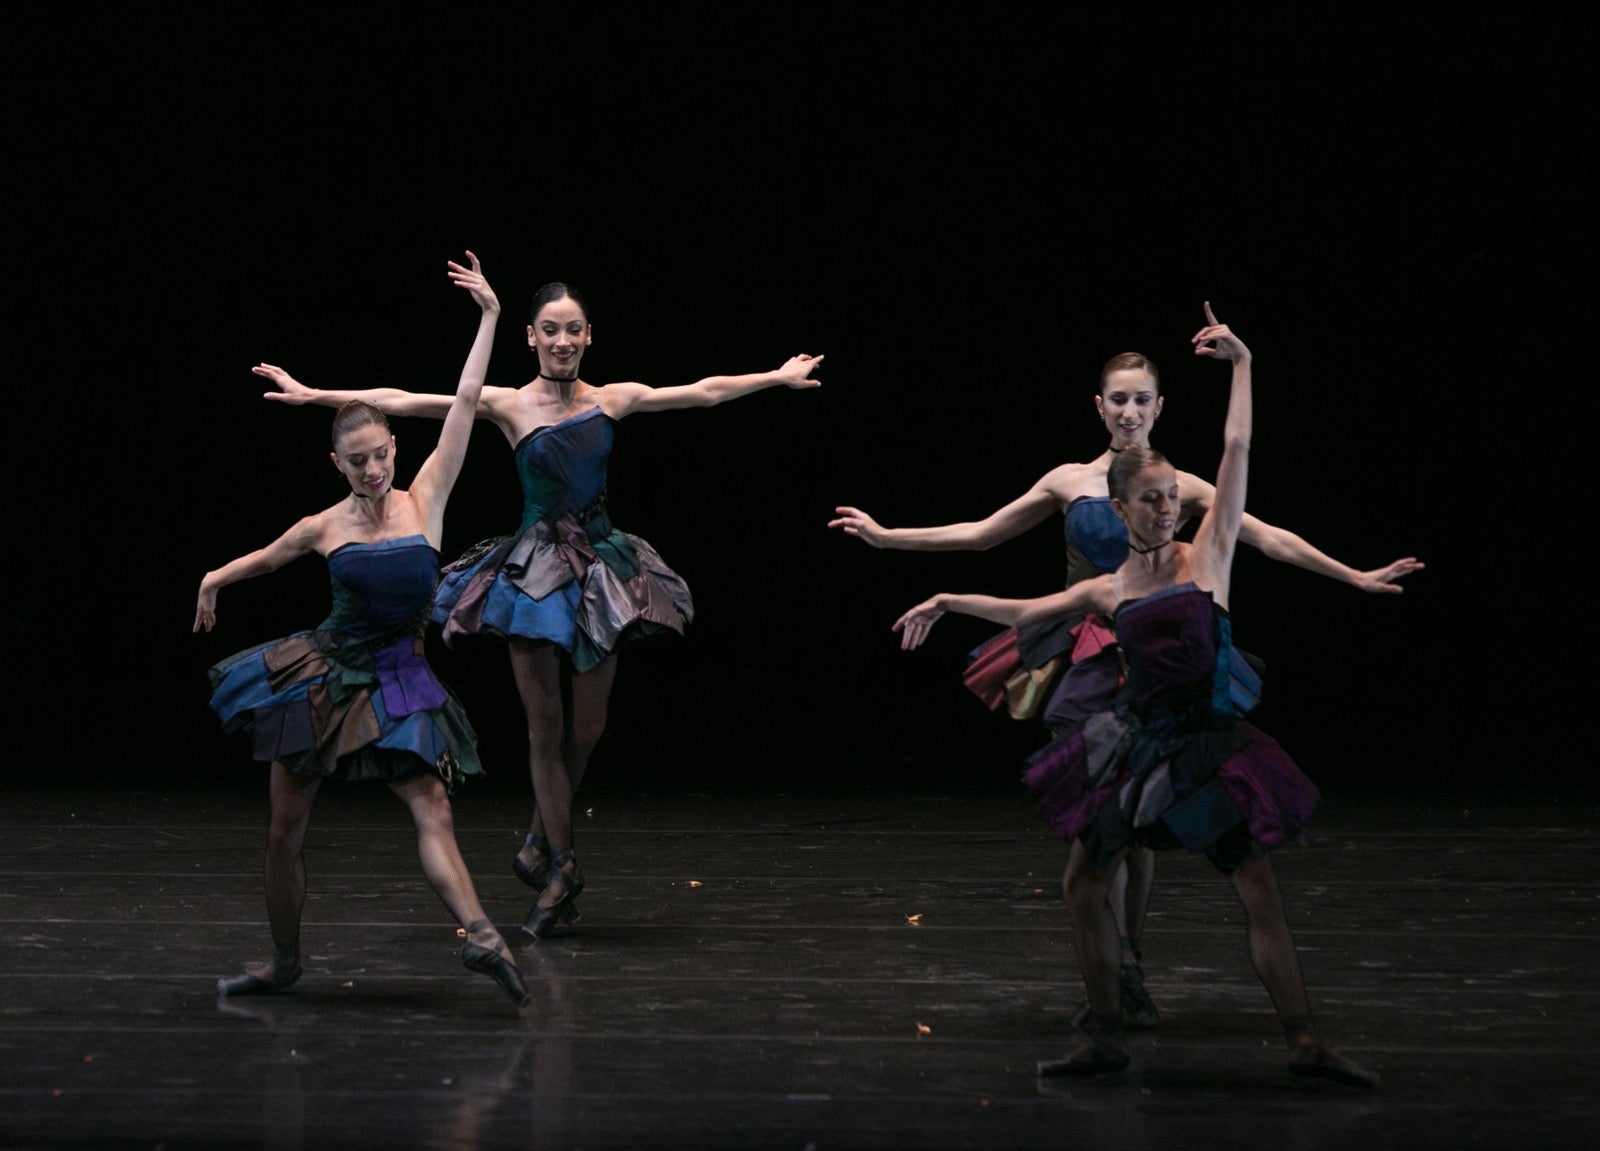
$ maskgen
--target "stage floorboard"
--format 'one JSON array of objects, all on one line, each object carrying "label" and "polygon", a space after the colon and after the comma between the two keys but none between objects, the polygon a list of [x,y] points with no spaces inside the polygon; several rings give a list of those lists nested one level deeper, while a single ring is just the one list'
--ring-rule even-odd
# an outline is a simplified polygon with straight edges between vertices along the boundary
[{"label": "stage floorboard", "polygon": [[1600,1050],[1600,825],[1595,798],[1530,801],[1329,791],[1308,842],[1275,853],[1314,1007],[1329,1041],[1384,1077],[1372,1093],[1288,1076],[1279,1026],[1250,964],[1233,888],[1200,857],[1162,854],[1145,939],[1147,984],[1164,1017],[1156,1030],[1130,1033],[1130,1069],[1085,1081],[1039,1080],[1034,1063],[1061,1055],[1082,990],[1059,885],[1066,852],[1016,787],[923,790],[817,785],[661,789],[600,779],[579,796],[578,846],[588,881],[576,932],[536,943],[517,931],[531,900],[509,869],[527,804],[513,789],[466,788],[456,802],[457,834],[485,905],[517,949],[534,1002],[520,1013],[489,980],[460,967],[456,928],[421,876],[406,811],[382,786],[324,788],[309,831],[304,977],[289,995],[219,1000],[214,982],[269,953],[261,886],[265,787],[110,784],[6,788],[3,813],[0,961],[0,1146],[7,1148],[1033,1148],[1590,1148],[1600,1143],[1595,1071]]}]

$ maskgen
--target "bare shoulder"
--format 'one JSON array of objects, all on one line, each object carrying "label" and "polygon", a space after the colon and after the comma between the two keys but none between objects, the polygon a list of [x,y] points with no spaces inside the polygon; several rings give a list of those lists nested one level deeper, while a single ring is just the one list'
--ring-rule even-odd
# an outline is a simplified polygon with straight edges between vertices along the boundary
[{"label": "bare shoulder", "polygon": [[628,414],[642,398],[652,393],[654,389],[642,383],[634,381],[618,381],[599,386],[585,385],[585,391],[581,394],[611,418],[619,419]]},{"label": "bare shoulder", "polygon": [[330,544],[329,540],[337,540],[342,524],[349,520],[348,498],[328,508],[301,518],[282,537],[283,542],[298,550],[313,551],[326,555],[337,543]]},{"label": "bare shoulder", "polygon": [[497,425],[513,444],[547,421],[543,417],[538,390],[531,383],[517,387],[484,387],[480,397],[480,409]]},{"label": "bare shoulder", "polygon": [[622,381],[596,385],[581,383],[574,399],[576,404],[582,406],[599,405],[608,400],[613,400],[631,393],[650,390],[646,384],[630,381]]},{"label": "bare shoulder", "polygon": [[1213,484],[1189,472],[1177,470],[1176,475],[1178,484],[1180,501],[1187,506],[1197,505],[1203,508],[1209,505],[1216,491]]},{"label": "bare shoulder", "polygon": [[1086,596],[1094,608],[1108,617],[1114,613],[1117,606],[1117,585],[1115,572],[1107,572],[1081,582],[1081,593]]},{"label": "bare shoulder", "polygon": [[1048,472],[1034,485],[1036,491],[1046,492],[1064,506],[1079,498],[1088,495],[1104,494],[1105,484],[1105,470],[1088,463],[1073,462],[1059,465]]},{"label": "bare shoulder", "polygon": [[523,405],[525,387],[513,387],[484,385],[481,390],[479,402],[481,408],[498,417],[502,413],[518,409]]}]

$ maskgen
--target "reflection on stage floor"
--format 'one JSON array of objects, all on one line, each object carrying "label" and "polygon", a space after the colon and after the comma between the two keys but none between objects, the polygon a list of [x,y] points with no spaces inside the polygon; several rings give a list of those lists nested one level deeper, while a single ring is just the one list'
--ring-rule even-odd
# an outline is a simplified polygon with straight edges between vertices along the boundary
[{"label": "reflection on stage floor", "polygon": [[1315,1009],[1331,1042],[1384,1077],[1372,1093],[1289,1077],[1279,1027],[1248,957],[1233,889],[1199,857],[1161,855],[1144,947],[1148,986],[1163,1015],[1158,1028],[1130,1034],[1131,1067],[1093,1080],[1039,1080],[1034,1063],[1061,1054],[1082,992],[1059,884],[1066,851],[1015,788],[753,787],[667,790],[597,779],[581,797],[577,844],[588,881],[575,931],[535,942],[518,931],[531,899],[508,867],[528,808],[516,792],[466,789],[456,802],[457,833],[486,907],[515,945],[534,1000],[521,1012],[488,980],[460,967],[457,929],[421,877],[406,812],[382,787],[326,788],[308,835],[303,978],[287,995],[218,1000],[215,981],[269,954],[261,885],[265,798],[260,788],[91,784],[7,790],[3,812],[0,1146],[189,1148],[910,1148],[1091,1147],[1364,1148],[1591,1147],[1600,1139],[1594,1080],[1599,1045],[1600,827],[1595,800],[1528,802],[1331,793],[1308,840],[1275,855]]}]

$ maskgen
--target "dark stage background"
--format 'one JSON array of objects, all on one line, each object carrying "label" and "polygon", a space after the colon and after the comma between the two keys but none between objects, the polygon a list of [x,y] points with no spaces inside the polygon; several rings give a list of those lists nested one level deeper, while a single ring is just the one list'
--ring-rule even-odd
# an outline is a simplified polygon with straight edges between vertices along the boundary
[{"label": "dark stage background", "polygon": [[[1530,782],[1554,793],[1590,787],[1589,759],[1562,735],[1592,698],[1594,637],[1586,584],[1565,574],[1592,536],[1593,502],[1572,433],[1591,428],[1588,198],[1573,170],[1593,142],[1593,87],[1580,80],[1577,19],[1531,7],[1446,17],[1382,7],[1254,12],[1121,6],[471,4],[309,12],[277,5],[167,6],[70,19],[41,5],[7,8],[11,273],[9,483],[13,768],[52,778],[196,779],[255,770],[208,713],[204,669],[223,654],[318,622],[326,606],[326,571],[316,559],[222,592],[216,633],[189,633],[199,577],[342,495],[327,458],[328,410],[267,405],[251,365],[274,361],[313,385],[452,389],[477,313],[445,277],[445,259],[476,250],[505,306],[489,382],[515,386],[532,371],[521,333],[532,291],[559,278],[586,292],[597,337],[584,376],[664,384],[773,367],[798,350],[827,355],[816,392],[768,391],[713,410],[640,416],[622,423],[611,476],[614,520],[654,543],[697,593],[692,634],[625,656],[596,770],[649,782],[1009,780],[1042,732],[986,713],[958,683],[964,652],[994,629],[951,618],[922,652],[901,654],[888,625],[935,589],[1045,592],[1063,578],[1060,520],[983,555],[876,552],[825,527],[836,503],[857,503],[891,526],[977,518],[1019,494],[1046,469],[1102,450],[1091,399],[1102,362],[1131,347],[1162,365],[1168,401],[1156,442],[1182,467],[1209,476],[1219,453],[1227,369],[1188,354],[1206,298],[1256,351],[1257,412],[1250,509],[1362,568],[1414,553],[1429,564],[1397,597],[1370,597],[1243,551],[1233,592],[1238,639],[1270,667],[1261,720],[1324,786],[1427,788]],[[502,652],[438,653],[481,732],[495,788],[523,789],[520,718]],[[515,525],[520,505],[509,451],[481,424],[446,524],[446,556]],[[431,448],[437,424],[398,421],[402,482]]]}]

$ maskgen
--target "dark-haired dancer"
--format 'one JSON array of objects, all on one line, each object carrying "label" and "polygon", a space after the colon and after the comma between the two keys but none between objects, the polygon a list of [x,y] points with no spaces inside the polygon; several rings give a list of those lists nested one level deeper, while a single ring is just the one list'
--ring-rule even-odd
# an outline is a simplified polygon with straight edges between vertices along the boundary
[{"label": "dark-haired dancer", "polygon": [[1032,761],[1027,781],[1047,819],[1072,845],[1064,886],[1090,1007],[1066,1056],[1039,1064],[1040,1075],[1082,1075],[1121,1069],[1128,1064],[1120,1009],[1118,928],[1107,896],[1116,868],[1132,847],[1181,848],[1204,853],[1232,881],[1245,909],[1251,959],[1279,1014],[1289,1048],[1289,1071],[1370,1088],[1378,1078],[1330,1049],[1315,1030],[1294,944],[1268,851],[1299,836],[1319,800],[1317,790],[1276,742],[1240,717],[1227,692],[1231,646],[1228,602],[1232,562],[1244,514],[1252,417],[1251,353],[1205,306],[1207,324],[1192,338],[1196,354],[1233,361],[1233,378],[1221,460],[1213,498],[1190,544],[1173,539],[1182,509],[1177,472],[1163,457],[1143,445],[1120,451],[1107,470],[1111,509],[1127,527],[1129,556],[1113,572],[1085,580],[1058,594],[1029,600],[940,593],[907,612],[894,625],[906,650],[919,646],[941,615],[953,611],[1020,628],[1092,610],[1111,617],[1129,670],[1116,706],[1051,744]]},{"label": "dark-haired dancer", "polygon": [[[1045,474],[1022,495],[980,520],[914,528],[886,528],[856,506],[839,506],[830,525],[877,548],[921,551],[986,550],[1019,536],[1059,511],[1064,517],[1067,586],[1115,570],[1128,557],[1127,527],[1113,512],[1106,478],[1113,460],[1130,447],[1146,447],[1165,402],[1155,364],[1143,354],[1130,352],[1111,357],[1102,370],[1094,405],[1110,441],[1105,451],[1089,462],[1061,464]],[[1053,736],[1062,737],[1110,705],[1121,679],[1121,662],[1108,618],[1091,609],[1079,615],[1002,633],[981,647],[967,668],[966,685],[994,711],[1004,706],[1015,719],[1039,717]],[[1142,935],[1156,865],[1152,851],[1132,846],[1115,876],[1110,894],[1121,941],[1120,983],[1122,1008],[1126,1022],[1143,1028],[1157,1024],[1160,1015],[1145,986]],[[1295,533],[1244,514],[1238,538],[1272,558],[1376,594],[1399,594],[1398,580],[1424,567],[1412,556],[1363,572],[1328,556]],[[1176,471],[1179,495],[1178,530],[1204,514],[1215,498],[1214,486],[1192,473]],[[1240,668],[1241,679],[1250,679],[1249,668]]]},{"label": "dark-haired dancer", "polygon": [[[619,648],[629,640],[655,632],[683,632],[692,619],[693,602],[687,585],[644,540],[614,528],[606,511],[606,472],[616,422],[631,414],[712,406],[771,387],[813,388],[822,356],[796,355],[773,372],[709,377],[691,384],[659,388],[629,381],[594,387],[580,379],[581,362],[593,335],[586,307],[568,285],[554,282],[540,289],[533,302],[526,340],[538,359],[538,376],[519,388],[484,387],[477,413],[498,425],[512,448],[523,487],[524,512],[518,532],[483,542],[446,568],[434,611],[447,643],[463,635],[498,635],[509,645],[513,676],[525,711],[535,809],[522,847],[512,862],[518,877],[539,893],[523,928],[538,939],[577,917],[574,901],[585,885],[573,844],[572,799],[605,726]],[[267,398],[292,403],[338,404],[361,397],[393,415],[443,416],[450,398],[383,387],[364,391],[310,389],[273,365],[255,369],[278,386]]]},{"label": "dark-haired dancer", "polygon": [[257,759],[271,762],[270,825],[265,868],[266,900],[274,950],[271,962],[217,982],[223,996],[284,992],[301,977],[300,928],[307,876],[302,848],[315,798],[324,779],[382,779],[405,802],[415,823],[420,862],[430,884],[467,933],[460,955],[467,968],[488,974],[522,1007],[530,1000],[512,953],[485,913],[455,839],[449,794],[462,777],[480,773],[474,734],[455,696],[435,677],[424,656],[423,637],[436,585],[445,506],[464,459],[492,345],[500,305],[470,251],[467,266],[449,261],[449,279],[470,292],[481,309],[480,323],[437,443],[405,491],[394,486],[397,445],[381,410],[357,401],[342,406],[334,419],[332,462],[350,489],[336,505],[302,519],[271,544],[207,573],[200,584],[194,631],[215,627],[218,590],[315,552],[326,558],[332,579],[333,611],[318,628],[238,653],[211,668],[212,706],[229,730],[251,734]]}]

